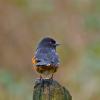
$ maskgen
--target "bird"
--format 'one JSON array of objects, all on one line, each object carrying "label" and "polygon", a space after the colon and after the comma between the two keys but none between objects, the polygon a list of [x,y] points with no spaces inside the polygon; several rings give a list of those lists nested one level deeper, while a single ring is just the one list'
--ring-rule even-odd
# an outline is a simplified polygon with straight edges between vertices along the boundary
[{"label": "bird", "polygon": [[33,57],[32,58],[32,62],[33,66],[32,69],[39,73],[40,73],[40,78],[42,78],[42,74],[43,75],[47,77],[50,75],[52,76],[49,78],[53,79],[53,75],[57,70],[58,69],[60,64],[60,60],[57,52],[56,51],[56,47],[60,45],[60,44],[56,42],[57,41],[50,37],[46,37],[44,38],[39,42]]}]

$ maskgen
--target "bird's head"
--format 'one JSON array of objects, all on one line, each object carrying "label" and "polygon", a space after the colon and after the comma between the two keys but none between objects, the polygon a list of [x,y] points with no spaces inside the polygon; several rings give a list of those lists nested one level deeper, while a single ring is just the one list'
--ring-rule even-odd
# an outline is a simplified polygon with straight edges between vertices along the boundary
[{"label": "bird's head", "polygon": [[39,47],[46,47],[55,48],[56,50],[56,48],[59,44],[53,39],[49,37],[46,37],[42,39],[39,44]]}]

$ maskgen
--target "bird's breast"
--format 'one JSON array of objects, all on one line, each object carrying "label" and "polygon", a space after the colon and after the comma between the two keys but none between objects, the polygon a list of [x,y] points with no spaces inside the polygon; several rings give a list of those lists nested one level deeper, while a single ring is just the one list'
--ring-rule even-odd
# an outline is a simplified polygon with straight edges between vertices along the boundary
[{"label": "bird's breast", "polygon": [[48,75],[56,72],[58,67],[50,66],[34,66],[34,69],[39,73],[46,75]]}]

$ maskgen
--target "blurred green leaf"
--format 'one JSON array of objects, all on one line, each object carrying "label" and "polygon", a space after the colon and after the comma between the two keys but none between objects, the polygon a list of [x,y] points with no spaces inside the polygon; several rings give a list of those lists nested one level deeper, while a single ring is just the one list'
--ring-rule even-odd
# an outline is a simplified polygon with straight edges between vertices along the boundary
[{"label": "blurred green leaf", "polygon": [[93,1],[95,12],[99,12],[100,14],[100,0],[95,0]]},{"label": "blurred green leaf", "polygon": [[88,16],[87,16],[85,20],[85,29],[89,31],[100,31],[100,18],[92,15]]},{"label": "blurred green leaf", "polygon": [[[0,95],[0,100],[2,100],[1,97],[2,98],[5,97],[6,99],[2,99],[4,100],[8,99],[6,100],[13,100],[13,98],[16,100],[32,100],[32,94],[31,93],[29,84],[27,80],[25,80],[21,79],[20,81],[16,81],[16,77],[14,80],[13,74],[6,70],[0,70],[0,84],[2,88],[0,88],[1,89],[2,89],[0,92],[2,91],[2,94]],[[8,96],[9,94],[9,98]],[[3,94],[3,97],[2,96]]]},{"label": "blurred green leaf", "polygon": [[12,79],[13,79],[11,74],[9,72],[2,70],[0,70],[0,83],[6,85],[7,86],[12,83]]},{"label": "blurred green leaf", "polygon": [[26,6],[27,4],[27,0],[15,0],[16,5],[21,6]]},{"label": "blurred green leaf", "polygon": [[86,52],[83,58],[82,62],[82,66],[83,66],[85,67],[81,67],[78,71],[78,73],[74,76],[74,80],[81,83],[82,84],[84,84],[84,82],[88,82],[90,80],[94,78],[95,80],[95,76],[97,78],[99,78],[100,74],[100,42],[98,41],[94,42],[96,43],[92,43],[87,46]]},{"label": "blurred green leaf", "polygon": [[98,41],[94,42],[96,43],[92,43],[88,46],[86,55],[85,60],[85,62],[88,69],[89,67],[89,71],[90,70],[94,73],[99,73],[100,71],[100,42]]},{"label": "blurred green leaf", "polygon": [[45,12],[49,13],[49,12],[53,11],[54,7],[52,3],[52,1],[48,0],[38,0],[32,1],[33,0],[29,1],[29,5],[32,11],[41,12]]},{"label": "blurred green leaf", "polygon": [[94,43],[91,43],[88,47],[88,51],[91,56],[96,57],[94,58],[100,57],[100,42],[98,41]]}]

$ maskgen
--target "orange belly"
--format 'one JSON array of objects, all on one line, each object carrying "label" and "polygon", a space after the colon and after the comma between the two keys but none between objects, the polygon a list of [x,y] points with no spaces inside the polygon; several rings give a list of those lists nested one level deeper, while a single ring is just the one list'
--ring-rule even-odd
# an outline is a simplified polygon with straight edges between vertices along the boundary
[{"label": "orange belly", "polygon": [[[32,69],[37,71],[39,73],[46,75],[52,74],[56,72],[58,68],[58,67],[53,66],[49,65],[51,66],[33,66]],[[32,63],[35,64],[38,62],[36,60],[34,56],[32,59]]]},{"label": "orange belly", "polygon": [[39,73],[46,75],[48,75],[56,72],[58,67],[50,66],[34,66],[34,69]]}]

